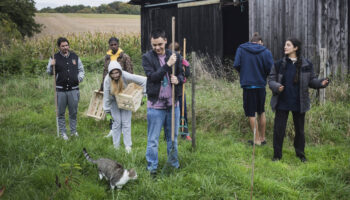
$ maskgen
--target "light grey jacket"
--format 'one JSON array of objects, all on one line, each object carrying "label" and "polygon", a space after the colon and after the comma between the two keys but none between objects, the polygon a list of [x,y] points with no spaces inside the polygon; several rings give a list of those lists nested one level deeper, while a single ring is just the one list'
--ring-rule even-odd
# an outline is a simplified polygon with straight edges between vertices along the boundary
[{"label": "light grey jacket", "polygon": [[109,75],[111,71],[115,69],[119,69],[121,72],[121,77],[123,81],[124,87],[125,89],[129,83],[135,83],[143,87],[144,89],[144,94],[146,91],[146,86],[147,78],[143,76],[132,74],[126,71],[123,71],[121,66],[120,65],[117,61],[111,61],[108,67],[108,73],[105,78],[104,83],[104,87],[103,108],[106,113],[111,113],[112,103],[117,103],[116,100],[115,96],[111,94],[111,79]]},{"label": "light grey jacket", "polygon": [[[322,86],[321,82],[326,79],[318,79],[314,71],[312,63],[302,57],[302,65],[300,71],[300,76],[299,81],[300,87],[300,112],[303,113],[310,109],[310,101],[308,87],[316,89],[328,87],[326,86],[328,85]],[[286,61],[286,56],[280,60],[276,62],[272,68],[268,77],[268,83],[269,87],[272,91],[273,95],[270,103],[272,110],[275,111],[278,102],[278,98],[280,93],[278,89],[282,84],[283,74],[285,70],[287,59]]]}]

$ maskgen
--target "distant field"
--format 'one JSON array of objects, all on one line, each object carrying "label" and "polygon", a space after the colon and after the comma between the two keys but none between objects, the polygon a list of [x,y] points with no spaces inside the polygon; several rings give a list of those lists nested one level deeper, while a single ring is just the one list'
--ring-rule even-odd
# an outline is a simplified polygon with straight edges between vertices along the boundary
[{"label": "distant field", "polygon": [[61,35],[69,33],[96,32],[113,32],[126,34],[129,33],[140,33],[140,15],[109,14],[76,14],[70,13],[66,14],[60,13],[37,13],[35,17],[36,22],[44,25],[42,32],[36,35],[38,37],[45,35]]}]

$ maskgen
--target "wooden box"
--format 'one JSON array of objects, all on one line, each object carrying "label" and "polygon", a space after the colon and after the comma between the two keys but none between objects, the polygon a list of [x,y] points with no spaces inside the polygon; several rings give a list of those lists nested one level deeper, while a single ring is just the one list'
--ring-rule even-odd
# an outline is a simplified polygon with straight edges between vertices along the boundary
[{"label": "wooden box", "polygon": [[103,109],[103,92],[101,91],[95,90],[92,97],[90,101],[90,104],[87,113],[85,114],[89,117],[95,118],[97,120],[103,120],[105,117],[105,113]]},{"label": "wooden box", "polygon": [[134,83],[130,83],[121,93],[116,96],[117,103],[119,108],[121,109],[128,110],[135,112],[136,112],[139,107],[140,107],[143,95],[142,93],[143,91],[143,87],[138,85]]}]

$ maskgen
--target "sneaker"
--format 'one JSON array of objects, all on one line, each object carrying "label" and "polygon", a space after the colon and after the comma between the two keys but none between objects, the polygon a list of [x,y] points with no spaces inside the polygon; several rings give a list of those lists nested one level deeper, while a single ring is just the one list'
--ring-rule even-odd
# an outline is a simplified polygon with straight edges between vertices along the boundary
[{"label": "sneaker", "polygon": [[61,133],[61,135],[64,140],[68,140],[68,137],[66,133]]},{"label": "sneaker", "polygon": [[76,133],[72,133],[71,136],[75,136],[78,137],[78,135],[79,137],[78,132],[74,132]]},{"label": "sneaker", "polygon": [[188,134],[185,138],[185,140],[190,141],[192,141],[192,139]]},{"label": "sneaker", "polygon": [[302,163],[303,161],[303,163],[307,162],[307,160],[305,156],[301,156],[303,157],[299,157]]},{"label": "sneaker", "polygon": [[128,154],[131,153],[131,147],[130,146],[126,146],[125,149],[125,150]]},{"label": "sneaker", "polygon": [[110,131],[108,135],[104,136],[106,138],[112,137],[112,131]]},{"label": "sneaker", "polygon": [[156,179],[157,175],[157,172],[156,171],[152,171],[150,172],[150,176],[152,179]]}]

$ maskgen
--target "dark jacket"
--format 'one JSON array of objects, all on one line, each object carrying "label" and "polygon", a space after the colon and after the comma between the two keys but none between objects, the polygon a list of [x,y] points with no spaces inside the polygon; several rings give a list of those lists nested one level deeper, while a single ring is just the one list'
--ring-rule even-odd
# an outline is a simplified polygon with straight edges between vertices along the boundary
[{"label": "dark jacket", "polygon": [[[318,79],[314,72],[312,63],[305,58],[301,57],[302,61],[302,65],[301,67],[299,79],[300,97],[300,112],[303,113],[310,109],[310,101],[308,87],[316,89],[327,87],[321,84],[324,79]],[[285,70],[287,61],[285,57],[275,63],[271,70],[270,74],[268,78],[268,82],[269,86],[272,91],[273,95],[270,103],[273,111],[275,111],[279,98],[280,93],[278,89],[282,84],[283,75]]]},{"label": "dark jacket", "polygon": [[[144,69],[145,73],[147,77],[147,82],[146,91],[148,99],[152,102],[156,102],[158,99],[161,85],[161,81],[162,81],[164,76],[168,71],[169,75],[172,73],[172,68],[166,64],[164,66],[160,66],[160,65],[157,53],[152,50],[142,55],[142,65]],[[178,53],[176,53],[177,59],[175,65],[175,75],[178,79],[179,83],[175,87],[175,103],[178,99],[178,97],[182,95],[182,85],[184,80],[182,64],[181,62],[182,58]],[[167,62],[172,53],[170,50],[166,49],[166,55],[165,62]]]},{"label": "dark jacket", "polygon": [[54,57],[56,61],[55,69],[56,77],[56,87],[59,89],[66,90],[70,90],[78,88],[79,83],[78,76],[79,71],[78,70],[78,57],[74,52],[70,52],[69,57],[65,57],[60,53],[59,52],[54,55]]},{"label": "dark jacket", "polygon": [[265,46],[254,43],[248,42],[239,46],[236,53],[234,62],[234,66],[236,70],[240,72],[240,81],[241,87],[252,86],[266,87],[266,79],[269,74],[270,70],[273,65],[273,58],[271,53]]}]

